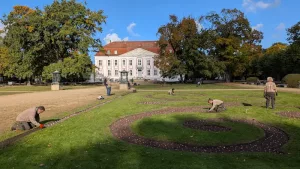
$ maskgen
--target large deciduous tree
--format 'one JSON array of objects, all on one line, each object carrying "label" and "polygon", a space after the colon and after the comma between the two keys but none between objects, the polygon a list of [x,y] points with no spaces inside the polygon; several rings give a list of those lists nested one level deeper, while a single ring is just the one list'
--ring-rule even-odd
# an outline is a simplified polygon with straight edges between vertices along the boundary
[{"label": "large deciduous tree", "polygon": [[106,18],[103,14],[103,10],[96,11],[92,11],[86,7],[86,4],[76,2],[76,0],[56,0],[50,5],[41,10],[37,8],[33,9],[25,6],[15,6],[13,10],[6,16],[2,20],[5,26],[6,34],[4,38],[4,44],[9,48],[10,62],[9,70],[5,73],[9,76],[16,76],[20,78],[28,78],[41,75],[44,67],[52,63],[55,63],[71,57],[74,52],[78,52],[85,54],[92,50],[99,50],[101,47],[100,39],[95,38],[96,33],[102,31],[101,24],[104,23]]},{"label": "large deciduous tree", "polygon": [[209,34],[207,30],[199,30],[199,27],[197,27],[196,20],[191,17],[186,17],[180,20],[174,15],[170,15],[170,22],[165,25],[161,26],[158,30],[159,39],[158,44],[160,48],[160,54],[155,58],[155,62],[156,66],[162,70],[163,76],[169,76],[180,75],[182,80],[182,75],[186,75],[185,79],[189,78],[202,77],[211,77],[220,74],[222,70],[222,66],[212,57],[207,56],[207,50],[210,46],[208,40]]},{"label": "large deciduous tree", "polygon": [[61,76],[63,79],[67,79],[73,82],[75,82],[85,80],[89,78],[92,72],[92,63],[88,55],[75,52],[73,58],[70,57],[66,58],[62,61],[56,62],[58,63],[53,63],[48,66],[44,67],[43,75],[43,79],[47,81],[52,79],[52,73],[57,70],[61,72]]},{"label": "large deciduous tree", "polygon": [[215,39],[214,55],[222,62],[226,65],[226,81],[232,80],[233,76],[241,76],[245,72],[246,68],[250,61],[249,54],[252,53],[251,55],[255,56],[254,52],[259,52],[259,44],[263,36],[261,32],[256,30],[252,30],[249,23],[248,19],[244,15],[244,13],[236,9],[223,9],[220,14],[212,13],[204,17],[211,25],[211,30],[214,31],[216,36]]}]

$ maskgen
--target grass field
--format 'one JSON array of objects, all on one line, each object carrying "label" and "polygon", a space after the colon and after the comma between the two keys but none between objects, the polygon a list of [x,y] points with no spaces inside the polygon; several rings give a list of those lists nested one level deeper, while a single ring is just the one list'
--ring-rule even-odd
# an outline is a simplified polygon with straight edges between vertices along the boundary
[{"label": "grass field", "polygon": [[[49,91],[51,90],[51,86],[35,86],[31,85],[33,86],[10,86],[0,87],[0,91],[4,96],[5,94],[5,92],[23,92],[23,91],[30,92],[47,91]],[[89,85],[87,86],[83,85],[80,85],[76,86],[63,86],[63,90],[80,89],[85,88],[98,87],[96,86]],[[10,93],[6,93],[8,94]]]},{"label": "grass field", "polygon": [[[180,169],[184,168],[195,169],[298,169],[300,165],[300,120],[278,116],[276,113],[282,111],[300,111],[296,106],[300,106],[299,94],[282,93],[277,97],[276,109],[274,110],[264,108],[264,100],[262,91],[199,91],[189,92],[177,91],[175,96],[169,96],[164,92],[139,92],[119,98],[101,107],[68,120],[62,123],[31,134],[14,145],[0,151],[0,168],[26,168],[30,169],[41,168],[57,169],[74,168],[90,169],[94,168],[129,169],[158,169],[165,168]],[[113,138],[109,126],[118,119],[129,115],[172,107],[200,106],[201,105],[208,106],[207,101],[208,97],[221,99],[227,102],[235,102],[251,104],[253,106],[242,106],[228,107],[226,111],[218,114],[198,113],[178,113],[167,115],[157,115],[134,122],[131,128],[139,135],[149,138],[182,142],[191,142],[203,145],[217,145],[247,142],[262,137],[262,131],[254,126],[236,123],[221,123],[234,129],[230,131],[222,133],[211,133],[182,127],[183,120],[192,119],[224,118],[231,119],[255,119],[260,122],[280,128],[289,135],[290,140],[283,148],[284,154],[262,153],[227,153],[221,154],[215,153],[207,154],[165,150],[135,145]],[[142,105],[138,102],[163,102],[158,105]],[[221,86],[202,86],[215,89]],[[151,95],[153,97],[145,97]]]},{"label": "grass field", "polygon": [[180,89],[180,90],[184,89],[193,90],[210,89],[243,89],[246,87],[235,86],[231,86],[219,84],[207,84],[201,85],[198,87],[197,88],[196,84],[167,84],[163,85],[159,84],[149,84],[151,83],[143,85],[135,86],[136,89],[148,90],[146,89],[157,90],[169,90],[172,88],[174,88],[176,92],[176,89]]},{"label": "grass field", "polygon": [[12,95],[16,94],[27,93],[25,92],[1,92],[0,90],[0,96],[7,95]]}]

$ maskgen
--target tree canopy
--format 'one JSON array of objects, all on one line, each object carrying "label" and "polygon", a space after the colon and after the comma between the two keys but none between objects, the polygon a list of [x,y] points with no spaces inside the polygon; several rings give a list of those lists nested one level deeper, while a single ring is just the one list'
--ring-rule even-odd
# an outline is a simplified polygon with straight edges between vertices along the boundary
[{"label": "tree canopy", "polygon": [[86,7],[86,4],[76,2],[75,0],[56,0],[50,5],[45,6],[43,9],[36,8],[32,9],[26,6],[15,6],[13,10],[1,20],[5,26],[6,34],[3,41],[4,45],[8,48],[9,62],[9,69],[4,73],[8,76],[15,76],[21,78],[29,78],[35,76],[41,76],[45,66],[67,59],[74,58],[73,54],[77,52],[87,55],[89,51],[96,51],[101,49],[101,40],[95,37],[96,33],[102,31],[101,24],[105,23],[106,16],[104,16],[102,10],[96,11],[92,11]]}]

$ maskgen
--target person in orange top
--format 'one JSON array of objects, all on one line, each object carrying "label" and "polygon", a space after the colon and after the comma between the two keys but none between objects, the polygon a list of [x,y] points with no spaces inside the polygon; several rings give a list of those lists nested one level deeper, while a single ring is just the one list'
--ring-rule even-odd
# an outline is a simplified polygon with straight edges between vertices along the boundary
[{"label": "person in orange top", "polygon": [[267,82],[264,89],[264,96],[266,99],[266,108],[269,108],[269,104],[271,100],[271,104],[273,110],[275,107],[275,95],[277,95],[277,90],[276,85],[273,81],[273,78],[272,77],[268,77],[267,80]]}]

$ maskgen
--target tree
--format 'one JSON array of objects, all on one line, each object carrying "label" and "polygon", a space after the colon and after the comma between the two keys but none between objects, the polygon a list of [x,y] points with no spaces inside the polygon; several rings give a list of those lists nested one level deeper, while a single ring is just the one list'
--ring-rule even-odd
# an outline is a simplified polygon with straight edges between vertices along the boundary
[{"label": "tree", "polygon": [[215,33],[214,51],[211,52],[217,57],[219,61],[223,62],[226,66],[226,80],[229,81],[233,79],[233,76],[239,76],[243,74],[246,70],[245,65],[249,64],[248,61],[250,61],[248,53],[251,51],[256,51],[263,36],[261,32],[251,29],[248,19],[244,15],[244,13],[236,9],[223,9],[220,14],[212,13],[204,17],[211,25],[211,31],[214,31]]},{"label": "tree", "polygon": [[295,43],[300,44],[300,22],[297,23],[287,30],[287,34],[288,36],[287,40],[292,44]]},{"label": "tree", "polygon": [[207,49],[210,43],[207,42],[209,38],[207,38],[209,35],[208,31],[204,30],[199,30],[197,27],[196,20],[191,17],[184,17],[181,21],[174,15],[170,15],[170,22],[165,25],[161,26],[158,30],[159,39],[158,44],[160,48],[160,54],[155,58],[155,62],[156,66],[162,70],[163,76],[169,76],[180,75],[182,80],[182,76],[185,75],[185,79],[189,78],[204,77],[211,77],[214,75],[219,75],[223,67],[212,57],[207,56]]},{"label": "tree", "polygon": [[3,75],[9,64],[8,50],[5,46],[1,45],[0,46],[0,75]]},{"label": "tree", "polygon": [[52,73],[57,70],[61,72],[61,75],[62,79],[66,79],[71,81],[74,82],[82,80],[85,80],[89,78],[91,73],[92,73],[92,65],[93,65],[88,55],[82,54],[75,52],[74,57],[70,57],[66,58],[62,61],[58,61],[57,63],[53,63],[48,66],[44,67],[44,70],[42,75],[44,80],[48,81],[52,79]]},{"label": "tree", "polygon": [[49,65],[52,63],[56,63],[60,60],[71,57],[73,52],[78,52],[85,54],[92,50],[99,50],[101,47],[100,39],[94,38],[95,34],[102,31],[101,24],[105,22],[106,17],[103,15],[103,10],[96,11],[92,11],[86,7],[86,4],[78,3],[74,0],[56,0],[51,5],[45,6],[43,10],[37,9],[32,9],[25,6],[15,6],[13,11],[12,11],[2,19],[7,33],[4,39],[4,43],[9,49],[10,56],[12,56],[10,66],[7,75],[12,76],[16,76],[20,78],[28,78],[41,75],[44,67]]}]

